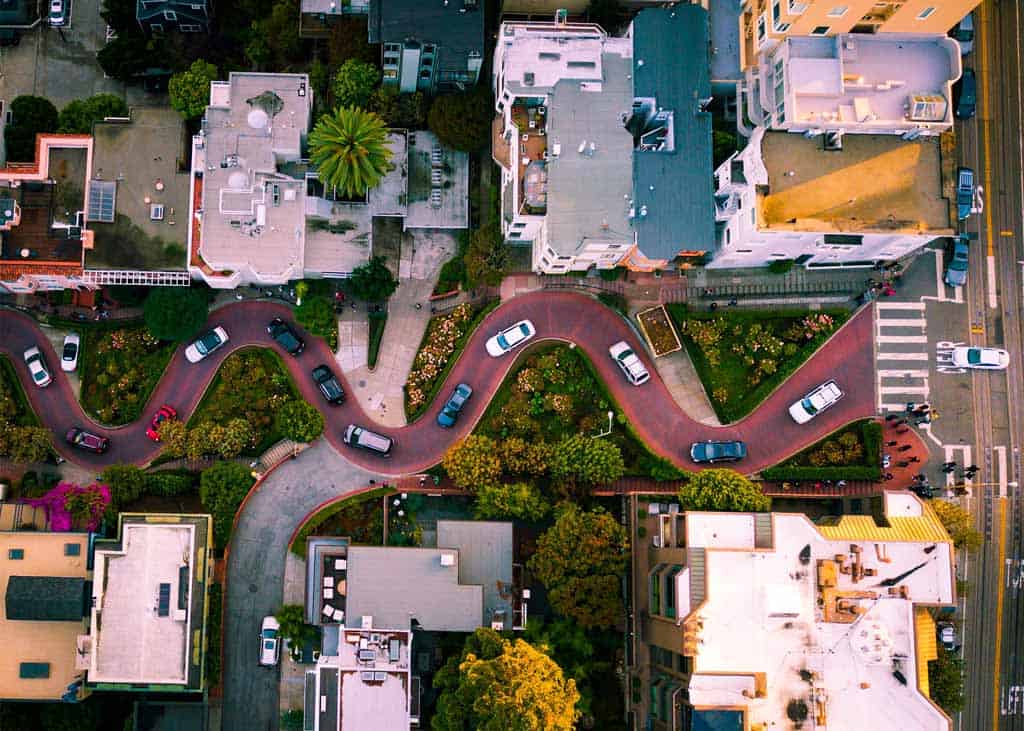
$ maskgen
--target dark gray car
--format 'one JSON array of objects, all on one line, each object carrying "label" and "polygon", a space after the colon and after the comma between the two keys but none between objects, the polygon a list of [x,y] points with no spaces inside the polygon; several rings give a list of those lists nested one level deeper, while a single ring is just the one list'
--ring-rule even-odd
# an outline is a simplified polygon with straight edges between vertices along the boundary
[{"label": "dark gray car", "polygon": [[960,235],[954,240],[953,255],[951,260],[946,269],[944,280],[947,285],[952,287],[963,286],[967,280],[969,252],[968,237],[964,235]]},{"label": "dark gray car", "polygon": [[733,462],[738,461],[746,457],[747,451],[745,444],[740,441],[706,441],[692,444],[690,452],[691,459],[697,464],[708,463]]}]

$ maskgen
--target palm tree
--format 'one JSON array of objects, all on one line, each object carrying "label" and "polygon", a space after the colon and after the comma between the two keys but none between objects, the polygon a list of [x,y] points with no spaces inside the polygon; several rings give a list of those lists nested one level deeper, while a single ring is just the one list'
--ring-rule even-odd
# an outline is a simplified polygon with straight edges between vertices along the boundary
[{"label": "palm tree", "polygon": [[381,179],[391,168],[390,161],[393,151],[386,145],[387,131],[384,121],[376,114],[356,107],[341,107],[321,118],[309,136],[310,158],[316,168],[323,183],[340,191],[347,197],[364,197],[368,190],[378,185]]}]

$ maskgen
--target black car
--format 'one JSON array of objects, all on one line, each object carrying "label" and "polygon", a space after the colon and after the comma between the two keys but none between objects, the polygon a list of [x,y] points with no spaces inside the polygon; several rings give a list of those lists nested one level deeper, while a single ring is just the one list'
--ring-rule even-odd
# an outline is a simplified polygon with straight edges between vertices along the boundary
[{"label": "black car", "polygon": [[289,324],[280,318],[274,318],[267,327],[267,331],[275,341],[291,355],[297,356],[303,352],[305,347],[304,341],[300,338]]},{"label": "black car", "polygon": [[312,370],[312,376],[320,391],[328,403],[336,405],[344,402],[345,398],[344,392],[340,384],[332,372],[326,364],[320,364]]},{"label": "black car", "polygon": [[747,451],[745,444],[740,441],[706,441],[692,444],[690,452],[691,459],[696,463],[713,463],[738,461],[746,457]]},{"label": "black car", "polygon": [[977,100],[977,86],[974,69],[964,67],[961,78],[956,83],[953,89],[955,117],[961,119],[969,119],[975,116]]}]

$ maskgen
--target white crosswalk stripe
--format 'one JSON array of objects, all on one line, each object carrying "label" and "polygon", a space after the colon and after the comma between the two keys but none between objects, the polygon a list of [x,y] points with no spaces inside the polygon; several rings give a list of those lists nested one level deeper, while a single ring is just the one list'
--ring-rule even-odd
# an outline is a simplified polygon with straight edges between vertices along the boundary
[{"label": "white crosswalk stripe", "polygon": [[924,316],[925,304],[921,302],[876,302],[876,322],[875,333],[876,355],[876,389],[879,411],[904,411],[908,402],[921,403],[927,401],[929,392],[929,372],[926,365],[930,357],[927,347],[926,322]]}]

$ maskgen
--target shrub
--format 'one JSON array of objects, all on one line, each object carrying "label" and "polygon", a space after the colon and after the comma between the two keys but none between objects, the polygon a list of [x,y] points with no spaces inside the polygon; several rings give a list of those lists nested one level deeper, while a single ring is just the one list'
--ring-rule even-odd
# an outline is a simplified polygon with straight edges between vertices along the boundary
[{"label": "shrub", "polygon": [[385,329],[387,320],[387,312],[372,312],[368,314],[368,339],[367,366],[371,369],[375,367],[378,358],[380,346]]},{"label": "shrub", "polygon": [[222,616],[222,585],[218,583],[210,583],[207,588],[207,595],[209,603],[206,626],[207,640],[207,651],[205,655],[205,666],[206,682],[208,687],[213,687],[217,685],[220,679],[222,644],[221,634]]},{"label": "shrub", "polygon": [[398,286],[398,282],[386,265],[384,257],[376,256],[371,258],[369,262],[355,268],[349,281],[353,295],[361,300],[375,302],[386,300]]},{"label": "shrub", "polygon": [[490,140],[494,103],[488,87],[480,84],[473,91],[440,95],[434,100],[427,117],[429,127],[443,145],[458,150],[469,152],[475,152],[484,148]]},{"label": "shrub", "polygon": [[235,515],[246,496],[254,481],[247,468],[234,462],[218,462],[201,473],[200,482],[200,497],[204,508],[212,514],[213,520],[215,545],[218,551],[222,551],[228,545]]},{"label": "shrub", "polygon": [[535,486],[523,482],[504,485],[483,485],[476,490],[476,498],[474,504],[474,516],[480,520],[503,519],[515,519],[531,522],[543,520],[551,510],[551,505]]},{"label": "shrub", "polygon": [[442,464],[446,472],[459,487],[475,490],[487,485],[496,485],[502,473],[502,465],[496,443],[486,436],[470,435],[454,445],[445,453]]},{"label": "shrub", "polygon": [[296,321],[306,329],[309,333],[324,339],[333,352],[338,347],[338,326],[332,303],[325,295],[311,295],[302,299],[302,303],[295,308],[294,313]]},{"label": "shrub", "polygon": [[776,259],[771,262],[768,267],[769,271],[774,274],[784,274],[792,270],[796,261],[789,259]]},{"label": "shrub", "polygon": [[761,492],[760,488],[738,472],[728,469],[707,469],[694,474],[680,490],[678,496],[684,510],[742,512],[767,512],[770,508],[771,500]]},{"label": "shrub", "polygon": [[334,106],[369,108],[369,103],[375,89],[380,82],[381,73],[374,65],[358,59],[353,58],[345,61],[340,67],[334,77],[332,88],[334,96]]},{"label": "shrub", "polygon": [[607,292],[602,292],[598,294],[598,300],[625,317],[628,313],[628,304],[626,299],[623,295]]},{"label": "shrub", "polygon": [[114,518],[127,505],[137,500],[146,488],[147,476],[143,470],[134,465],[128,464],[115,464],[104,469],[100,476],[100,480],[110,488],[111,500],[109,507],[109,517]]},{"label": "shrub", "polygon": [[324,417],[319,410],[304,401],[293,400],[286,403],[278,412],[276,418],[277,430],[286,438],[298,442],[307,443],[315,440],[323,433],[325,425]]},{"label": "shrub", "polygon": [[612,442],[592,437],[580,435],[574,435],[564,439],[556,445],[552,452],[550,467],[553,478],[575,484],[586,485],[594,485],[612,482],[620,478],[624,471],[624,463],[620,448]]},{"label": "shrub", "polygon": [[151,335],[157,339],[181,342],[190,339],[206,321],[208,309],[206,296],[196,289],[175,287],[154,287],[147,297],[144,306],[144,320]]},{"label": "shrub", "polygon": [[829,467],[815,467],[787,466],[783,465],[762,470],[760,474],[762,479],[773,481],[815,481],[858,480],[875,481],[881,477],[881,467],[855,466]]}]

